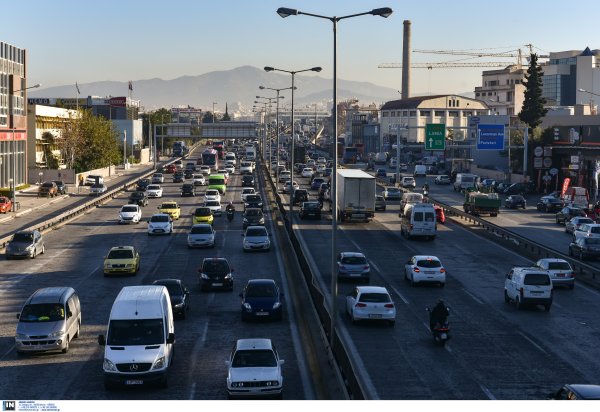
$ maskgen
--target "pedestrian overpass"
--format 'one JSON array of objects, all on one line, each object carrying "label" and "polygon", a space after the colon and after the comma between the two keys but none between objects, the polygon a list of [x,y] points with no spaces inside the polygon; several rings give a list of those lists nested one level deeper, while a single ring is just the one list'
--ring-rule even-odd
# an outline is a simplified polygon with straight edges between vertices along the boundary
[{"label": "pedestrian overpass", "polygon": [[[200,138],[213,140],[226,139],[246,139],[259,137],[259,128],[263,128],[258,123],[249,121],[223,121],[214,123],[203,123],[197,126],[190,123],[170,123],[163,125],[154,125],[154,135],[158,138],[165,137],[174,138]],[[199,128],[203,131],[201,135],[196,134],[192,134],[192,128]],[[157,134],[163,127],[166,128],[166,134]]]}]

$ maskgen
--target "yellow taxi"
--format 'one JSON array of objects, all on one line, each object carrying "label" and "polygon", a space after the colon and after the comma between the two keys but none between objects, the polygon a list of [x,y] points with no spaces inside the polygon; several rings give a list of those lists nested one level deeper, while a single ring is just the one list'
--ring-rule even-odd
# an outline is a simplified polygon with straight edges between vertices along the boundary
[{"label": "yellow taxi", "polygon": [[104,276],[111,274],[131,274],[136,275],[140,268],[140,258],[139,254],[133,246],[120,246],[118,247],[113,247],[109,252],[107,256],[104,256]]},{"label": "yellow taxi", "polygon": [[163,202],[160,207],[158,207],[160,213],[167,214],[172,218],[170,219],[178,220],[180,217],[180,208],[176,202]]},{"label": "yellow taxi", "polygon": [[193,218],[193,225],[199,224],[202,223],[207,223],[212,225],[213,223],[214,218],[210,208],[206,207],[199,207],[194,211]]}]

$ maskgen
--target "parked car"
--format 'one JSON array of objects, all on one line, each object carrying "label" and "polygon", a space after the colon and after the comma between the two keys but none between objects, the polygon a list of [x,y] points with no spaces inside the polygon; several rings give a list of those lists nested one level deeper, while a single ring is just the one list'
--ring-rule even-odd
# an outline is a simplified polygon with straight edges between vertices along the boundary
[{"label": "parked car", "polygon": [[511,185],[510,183],[502,182],[501,182],[497,184],[495,188],[496,192],[500,194],[504,194],[504,193]]},{"label": "parked car", "polygon": [[53,197],[58,195],[58,188],[55,182],[44,182],[39,186],[37,194],[37,197],[41,197],[40,196],[53,198]]},{"label": "parked car", "polygon": [[57,189],[58,194],[60,194],[64,195],[68,192],[68,188],[64,181],[60,180],[55,180],[53,181],[56,185],[58,190]]},{"label": "parked car", "polygon": [[11,210],[12,206],[12,200],[7,197],[0,197],[0,213],[6,214],[7,212]]},{"label": "parked car", "polygon": [[505,208],[521,208],[526,209],[526,201],[524,197],[520,195],[510,195],[512,196],[508,196],[505,200],[505,205],[504,203]]},{"label": "parked car", "polygon": [[547,212],[553,212],[555,213],[560,210],[563,209],[564,205],[563,201],[559,199],[552,197],[542,197],[537,205],[537,210]]}]

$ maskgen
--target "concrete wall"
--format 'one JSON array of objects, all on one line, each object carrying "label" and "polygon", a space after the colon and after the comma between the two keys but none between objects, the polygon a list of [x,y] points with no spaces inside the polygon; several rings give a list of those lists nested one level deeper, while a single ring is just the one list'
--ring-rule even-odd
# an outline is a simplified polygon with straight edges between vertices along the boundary
[{"label": "concrete wall", "polygon": [[141,164],[148,163],[150,160],[150,150],[151,149],[147,148],[146,149],[138,150],[134,150],[133,153],[135,159],[139,159]]},{"label": "concrete wall", "polygon": [[115,174],[116,168],[116,166],[112,166],[104,168],[76,174],[75,179],[76,185],[84,185],[85,179],[85,178],[91,174],[94,175],[100,175],[104,177],[107,177],[112,175]]},{"label": "concrete wall", "polygon": [[75,184],[75,171],[71,169],[37,169],[33,170],[29,170],[28,179],[28,183],[32,184],[39,183],[40,178],[39,174],[42,173],[41,181],[43,182],[47,181],[60,180],[64,181],[67,184]]},{"label": "concrete wall", "polygon": [[[481,177],[486,178],[493,179],[497,181],[506,181],[506,172],[496,171],[478,168],[477,166],[471,166],[470,171],[471,173]],[[523,175],[511,173],[510,178],[510,183],[517,183],[523,181]]]}]

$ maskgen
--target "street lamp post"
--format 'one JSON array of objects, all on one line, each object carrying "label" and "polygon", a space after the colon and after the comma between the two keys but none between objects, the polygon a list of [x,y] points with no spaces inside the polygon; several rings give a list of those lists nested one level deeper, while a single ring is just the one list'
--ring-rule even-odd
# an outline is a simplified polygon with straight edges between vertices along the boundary
[{"label": "street lamp post", "polygon": [[215,104],[219,104],[217,102],[213,102],[213,107],[212,118],[212,122],[214,125],[215,116],[215,112],[214,108]]},{"label": "street lamp post", "polygon": [[[12,212],[14,213],[16,210],[16,185],[17,181],[16,174],[16,149],[15,132],[14,121],[13,119],[12,130],[12,151],[13,155],[12,170],[12,174],[13,178],[12,179],[13,183],[12,198]],[[36,85],[15,91],[11,94],[15,95],[15,93],[34,88],[38,88],[42,85],[37,83]],[[10,109],[13,109],[12,105]],[[12,116],[14,120],[14,115],[12,115]]]},{"label": "street lamp post", "polygon": [[[272,133],[271,109],[271,100],[276,100],[277,108],[277,114],[278,116],[279,99],[285,96],[279,96],[279,91],[284,89],[272,89],[277,91],[277,97],[271,98],[266,97],[256,96],[257,99],[265,99],[269,100],[269,115],[268,120],[269,118],[268,127],[269,132],[268,135],[268,144],[271,145]],[[268,168],[270,176],[272,174],[271,157],[271,149],[269,146],[269,163]],[[266,89],[262,86],[258,87],[262,89]],[[266,159],[266,152],[265,157]]]},{"label": "street lamp post", "polygon": [[296,88],[294,85],[295,79],[295,74],[308,71],[320,72],[323,69],[320,67],[315,67],[298,71],[291,71],[273,68],[274,67],[264,67],[265,72],[278,71],[289,73],[292,75],[292,84],[291,88],[292,92],[291,111],[291,149],[290,156],[291,154],[290,169],[291,174],[290,181],[291,185],[290,192],[289,217],[289,232],[290,236],[292,235],[293,225],[293,200],[294,192],[293,188],[294,174],[293,161],[294,163],[294,92]]},{"label": "street lamp post", "polygon": [[339,17],[334,16],[330,17],[302,12],[295,9],[285,8],[278,8],[277,13],[283,18],[295,15],[305,15],[330,20],[333,24],[333,103],[335,112],[333,122],[334,122],[333,163],[330,194],[332,207],[332,246],[331,269],[331,291],[332,295],[331,308],[331,319],[330,342],[332,348],[334,344],[335,329],[337,321],[337,214],[337,136],[338,130],[337,126],[338,122],[337,89],[337,24],[340,20],[369,14],[374,16],[389,17],[393,12],[392,8],[386,7],[372,10],[368,12]]},{"label": "street lamp post", "polygon": [[263,123],[263,130],[264,134],[263,136],[262,145],[263,159],[266,160],[266,147],[267,129],[266,118],[267,112],[267,108],[266,108],[269,103],[256,101],[253,103],[258,104],[263,104],[264,106],[264,115],[265,117]]}]

